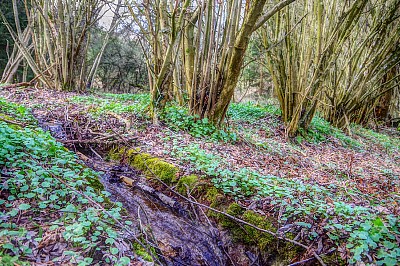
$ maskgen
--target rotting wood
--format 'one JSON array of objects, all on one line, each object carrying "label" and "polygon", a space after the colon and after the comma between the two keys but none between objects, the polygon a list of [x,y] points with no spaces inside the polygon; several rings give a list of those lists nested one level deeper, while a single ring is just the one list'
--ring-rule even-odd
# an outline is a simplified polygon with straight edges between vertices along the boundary
[{"label": "rotting wood", "polygon": [[123,176],[124,175],[120,176],[121,180],[122,181],[129,186],[139,189],[144,192],[154,197],[159,200],[166,205],[177,211],[181,214],[185,214],[187,212],[186,211],[178,201],[162,193],[151,187],[139,182],[129,177]]}]

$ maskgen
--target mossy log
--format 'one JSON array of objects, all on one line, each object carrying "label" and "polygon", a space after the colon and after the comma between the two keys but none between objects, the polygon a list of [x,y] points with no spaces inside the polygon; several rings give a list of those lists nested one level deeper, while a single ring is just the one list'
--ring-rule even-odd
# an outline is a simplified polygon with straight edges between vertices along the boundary
[{"label": "mossy log", "polygon": [[116,160],[124,161],[134,168],[142,171],[148,178],[152,178],[155,176],[168,185],[178,182],[177,181],[178,168],[175,166],[151,155],[147,153],[140,153],[140,150],[136,149],[130,149],[122,147],[119,147],[112,150],[109,155],[111,159]]}]

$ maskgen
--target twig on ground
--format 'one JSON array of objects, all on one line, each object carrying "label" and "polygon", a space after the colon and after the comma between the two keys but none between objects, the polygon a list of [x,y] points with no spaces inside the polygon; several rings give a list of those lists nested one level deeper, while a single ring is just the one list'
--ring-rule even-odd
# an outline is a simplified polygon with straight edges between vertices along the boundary
[{"label": "twig on ground", "polygon": [[10,124],[17,125],[22,127],[26,127],[28,125],[26,124],[15,121],[9,120],[0,116],[0,121],[3,121]]},{"label": "twig on ground", "polygon": [[[97,139],[92,139],[76,140],[78,139],[72,140],[59,140],[61,143],[66,144],[116,144],[124,142],[129,142],[137,139],[137,137],[131,137],[127,139],[121,139],[109,141],[104,140],[103,138]],[[110,138],[109,136],[108,138]]]},{"label": "twig on ground", "polygon": [[89,148],[100,160],[104,160],[103,159],[89,144]]},{"label": "twig on ground", "polygon": [[[287,266],[295,266],[312,261],[316,259],[315,255],[314,257],[313,257],[306,259],[293,263]],[[329,251],[323,254],[320,255],[322,256],[328,255],[332,253],[336,250],[336,249],[337,248],[333,248],[329,250],[327,250]]]}]

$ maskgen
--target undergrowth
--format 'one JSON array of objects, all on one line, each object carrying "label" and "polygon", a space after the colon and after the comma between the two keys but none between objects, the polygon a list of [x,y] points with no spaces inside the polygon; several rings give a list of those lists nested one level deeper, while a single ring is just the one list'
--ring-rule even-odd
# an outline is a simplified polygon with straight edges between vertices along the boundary
[{"label": "undergrowth", "polygon": [[[52,258],[55,263],[62,263],[66,261],[80,265],[92,265],[100,260],[115,265],[129,265],[130,261],[135,259],[135,254],[121,247],[126,243],[132,243],[132,236],[128,236],[121,224],[129,225],[133,223],[124,217],[121,203],[111,203],[108,199],[108,192],[102,191],[102,186],[98,179],[98,173],[82,165],[74,154],[66,149],[48,133],[33,125],[21,128],[15,127],[10,124],[0,121],[0,165],[1,173],[0,188],[1,192],[0,207],[0,261],[1,265],[22,265],[21,261],[37,261],[40,255],[37,247],[47,242],[49,236],[61,234],[61,239],[57,240],[64,248],[58,256]],[[6,103],[2,100],[0,107],[0,113],[5,113],[11,116],[15,121],[24,122],[33,120],[27,109],[17,105]],[[64,261],[57,261],[62,257]]]},{"label": "undergrowth", "polygon": [[88,112],[95,116],[99,116],[110,112],[118,114],[125,113],[135,114],[137,116],[143,118],[148,118],[147,111],[150,101],[149,94],[104,94],[103,97],[93,96],[75,96],[69,99],[71,102],[76,103],[88,105]]},{"label": "undergrowth", "polygon": [[[333,184],[327,187],[303,183],[301,180],[291,179],[269,175],[263,175],[251,168],[243,168],[236,170],[231,170],[228,163],[221,157],[208,153],[197,145],[191,145],[183,148],[175,148],[173,155],[191,164],[195,170],[200,171],[211,177],[215,187],[220,189],[225,193],[237,198],[250,197],[254,200],[262,200],[272,208],[280,209],[280,224],[295,224],[304,228],[311,240],[325,234],[339,247],[346,247],[348,254],[348,261],[352,264],[363,261],[368,265],[395,265],[400,259],[400,249],[396,240],[400,237],[400,223],[399,218],[389,214],[380,213],[375,207],[380,205],[393,204],[398,205],[400,201],[391,199],[379,202],[370,201],[369,206],[354,205],[351,193],[359,196],[363,194],[355,190],[343,191]],[[369,200],[367,195],[364,200]]]},{"label": "undergrowth", "polygon": [[393,137],[389,137],[388,135],[380,133],[370,129],[365,128],[359,125],[354,124],[353,126],[352,124],[352,133],[363,138],[371,142],[375,145],[381,146],[384,149],[389,152],[400,152],[400,138]]},{"label": "undergrowth", "polygon": [[203,137],[208,137],[212,139],[217,141],[234,142],[237,140],[237,134],[233,132],[230,128],[221,129],[212,124],[207,118],[199,119],[199,117],[193,116],[189,114],[187,109],[185,108],[174,105],[171,105],[166,108],[164,114],[163,112],[162,118],[166,123],[169,127],[175,130],[183,130],[187,132],[191,135],[198,138]]},{"label": "undergrowth", "polygon": [[306,132],[304,129],[299,129],[300,134],[297,138],[297,141],[301,142],[303,138],[309,142],[317,144],[324,142],[328,142],[332,140],[331,137],[335,138],[340,141],[343,146],[347,146],[353,148],[362,148],[362,144],[353,138],[345,134],[342,130],[337,128],[333,126],[327,121],[318,115],[316,115],[313,119],[309,128]]},{"label": "undergrowth", "polygon": [[268,105],[260,106],[262,105],[257,105],[251,102],[245,103],[232,103],[229,107],[227,114],[228,118],[233,120],[252,121],[256,121],[268,115],[279,116],[281,112],[278,107],[272,105]]}]

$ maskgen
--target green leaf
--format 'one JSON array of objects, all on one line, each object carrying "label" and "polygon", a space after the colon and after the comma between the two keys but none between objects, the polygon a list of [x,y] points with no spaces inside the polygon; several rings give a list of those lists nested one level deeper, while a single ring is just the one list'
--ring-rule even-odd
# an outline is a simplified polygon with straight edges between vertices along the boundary
[{"label": "green leaf", "polygon": [[54,200],[58,199],[58,196],[54,194],[53,193],[50,197],[50,200],[54,201]]},{"label": "green leaf", "polygon": [[77,211],[75,206],[73,204],[69,204],[65,209],[66,211],[71,212],[76,212]]},{"label": "green leaf", "polygon": [[8,198],[9,201],[12,201],[16,199],[16,197],[12,195],[11,194]]},{"label": "green leaf", "polygon": [[130,258],[126,257],[121,257],[119,261],[120,264],[123,265],[129,265],[131,261]]},{"label": "green leaf", "polygon": [[394,266],[398,265],[397,262],[397,260],[392,258],[386,257],[385,256],[384,260],[378,261],[379,265]]},{"label": "green leaf", "polygon": [[47,188],[51,186],[52,185],[48,182],[45,182],[41,183],[41,186],[45,188]]},{"label": "green leaf", "polygon": [[110,251],[112,255],[114,255],[118,254],[119,250],[118,248],[110,248]]},{"label": "green leaf", "polygon": [[14,245],[10,243],[5,243],[7,244],[3,244],[2,247],[6,249],[12,249],[10,250],[14,249]]},{"label": "green leaf", "polygon": [[298,222],[294,223],[297,224],[297,225],[309,228],[313,227],[312,226],[311,224],[303,222]]},{"label": "green leaf", "polygon": [[20,210],[27,210],[32,206],[29,204],[20,204],[19,207]]},{"label": "green leaf", "polygon": [[385,241],[387,240],[383,241],[384,248],[385,247],[388,249],[392,249],[396,247],[396,244],[389,241]]},{"label": "green leaf", "polygon": [[17,215],[19,211],[17,209],[13,209],[9,212],[7,213],[12,217],[16,216]]},{"label": "green leaf", "polygon": [[377,218],[373,221],[373,224],[378,227],[380,227],[384,226],[384,225],[381,219],[379,217]]},{"label": "green leaf", "polygon": [[24,192],[28,190],[29,188],[29,186],[27,185],[25,185],[21,187],[20,190],[22,192]]},{"label": "green leaf", "polygon": [[31,192],[26,194],[25,193],[24,197],[29,199],[35,197],[36,194]]},{"label": "green leaf", "polygon": [[112,238],[108,238],[105,240],[105,244],[112,244],[110,245],[114,244],[115,240]]}]

